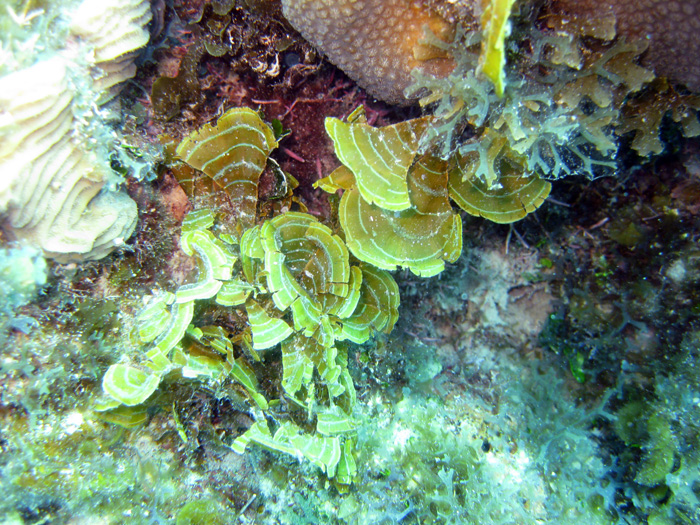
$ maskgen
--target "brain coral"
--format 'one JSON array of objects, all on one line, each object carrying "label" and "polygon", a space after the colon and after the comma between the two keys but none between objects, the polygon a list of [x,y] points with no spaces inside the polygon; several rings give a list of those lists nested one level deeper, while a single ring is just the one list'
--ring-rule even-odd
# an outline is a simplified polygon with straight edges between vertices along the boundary
[{"label": "brain coral", "polygon": [[99,2],[85,0],[73,13],[71,19],[71,33],[80,38],[83,47],[89,49],[94,69],[94,77],[95,89],[103,91],[100,101],[102,103],[116,95],[122,82],[134,77],[136,70],[134,60],[140,48],[146,45],[149,39],[149,34],[146,28],[152,17],[150,2],[142,0],[103,0]]},{"label": "brain coral", "polygon": [[432,9],[427,0],[282,0],[284,15],[302,35],[324,53],[328,58],[373,95],[380,99],[395,103],[405,102],[403,91],[411,81],[410,71],[421,64],[428,72],[437,74],[449,72],[452,66],[450,59],[433,55],[415,46],[423,36],[423,27],[427,24],[438,37],[449,33],[450,25],[445,18]]},{"label": "brain coral", "polygon": [[4,139],[0,148],[0,165],[4,181],[0,193],[0,202],[7,210],[9,226],[15,236],[29,241],[43,248],[48,255],[63,259],[103,257],[132,233],[137,217],[135,203],[121,192],[101,191],[112,176],[106,160],[101,160],[96,152],[85,147],[75,130],[74,95],[69,84],[68,69],[71,63],[62,57],[56,56],[0,79],[0,107],[6,119],[0,126],[0,134]]},{"label": "brain coral", "polygon": [[651,67],[657,75],[666,76],[672,81],[684,84],[693,91],[700,91],[700,0],[604,0],[558,0],[557,8],[589,18],[601,18],[610,12],[614,15],[618,34],[629,39],[648,39],[649,47],[643,57],[644,65]]},{"label": "brain coral", "polygon": [[96,13],[97,2],[85,0],[73,14],[70,39],[77,43],[27,67],[0,77],[0,210],[7,218],[6,228],[16,237],[40,246],[46,254],[62,261],[101,258],[120,245],[132,234],[137,221],[137,206],[126,194],[114,189],[118,180],[110,167],[108,157],[114,134],[101,118],[97,105],[116,95],[120,82],[134,75],[133,54],[148,41],[148,33],[145,28],[151,18],[150,3],[145,0],[110,0],[100,3]]}]

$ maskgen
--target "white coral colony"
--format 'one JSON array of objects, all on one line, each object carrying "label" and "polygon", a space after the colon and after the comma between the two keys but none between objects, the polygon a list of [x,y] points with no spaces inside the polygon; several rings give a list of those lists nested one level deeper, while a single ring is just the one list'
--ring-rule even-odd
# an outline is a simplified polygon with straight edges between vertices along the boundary
[{"label": "white coral colony", "polygon": [[114,86],[133,77],[136,71],[134,61],[139,49],[146,45],[149,39],[149,32],[145,29],[151,18],[150,2],[142,0],[85,0],[73,15],[71,23],[71,32],[80,38],[84,44],[91,47],[93,62],[97,71],[95,76],[95,89],[107,91],[111,94],[116,94]]},{"label": "white coral colony", "polygon": [[[97,104],[103,104],[117,93],[119,84],[135,74],[133,62],[136,53],[148,40],[147,25],[151,18],[150,3],[144,0],[113,0],[103,1],[85,0],[72,14],[70,29],[73,40],[79,43],[79,52],[63,50],[28,67],[0,77],[0,210],[6,218],[6,228],[16,237],[40,246],[47,255],[61,261],[99,259],[121,244],[133,233],[137,220],[136,204],[122,191],[114,189],[119,180],[110,168],[105,152],[106,141],[93,140],[94,133],[110,136],[110,131],[98,115]],[[86,92],[76,90],[75,84],[91,86]],[[85,126],[84,118],[95,119]]]}]

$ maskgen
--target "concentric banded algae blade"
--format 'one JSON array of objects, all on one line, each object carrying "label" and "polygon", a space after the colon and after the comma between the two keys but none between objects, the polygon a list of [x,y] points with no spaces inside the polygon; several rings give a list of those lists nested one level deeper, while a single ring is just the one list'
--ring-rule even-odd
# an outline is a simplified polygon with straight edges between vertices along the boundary
[{"label": "concentric banded algae blade", "polygon": [[226,331],[219,326],[206,326],[199,328],[191,327],[187,332],[194,331],[198,336],[198,338],[202,343],[215,350],[220,354],[227,355],[233,351],[233,347],[231,342],[228,338]]},{"label": "concentric banded algae blade", "polygon": [[[176,303],[182,303],[189,302],[200,299],[206,299],[212,297],[217,294],[222,285],[221,281],[215,279],[212,260],[204,247],[191,238],[192,244],[189,248],[189,255],[196,253],[198,256],[198,277],[197,282],[181,285],[176,292]],[[187,235],[192,237],[209,232],[192,232]]]},{"label": "concentric banded algae blade", "polygon": [[319,188],[329,193],[335,193],[338,189],[347,190],[353,187],[356,183],[355,178],[351,170],[345,166],[341,166],[335,170],[328,176],[318,180],[313,185],[314,188]]},{"label": "concentric banded algae blade", "polygon": [[233,451],[239,454],[243,454],[246,448],[251,442],[259,445],[268,450],[275,452],[281,452],[292,456],[296,455],[296,449],[287,442],[277,439],[277,434],[274,438],[266,421],[261,415],[259,420],[256,421],[245,433],[240,436],[232,443],[231,447]]},{"label": "concentric banded algae blade", "polygon": [[266,274],[267,289],[271,293],[275,305],[280,311],[284,311],[291,306],[300,295],[308,296],[304,290],[298,283],[285,264],[284,255],[278,251],[270,251],[265,254],[265,262],[264,266]]},{"label": "concentric banded algae blade", "polygon": [[341,297],[348,296],[348,282],[350,277],[349,254],[345,243],[327,227],[319,223],[312,223],[305,232],[305,237],[311,246],[308,251],[311,256],[301,275],[302,284],[314,295],[331,294]]},{"label": "concentric banded algae blade", "polygon": [[253,371],[244,359],[240,357],[234,359],[230,354],[228,362],[231,367],[231,374],[245,389],[261,410],[268,410],[268,405],[267,401],[263,395],[257,392],[257,379]]},{"label": "concentric banded algae blade", "polygon": [[290,443],[307,459],[323,470],[330,478],[334,478],[336,468],[340,460],[342,451],[341,446],[341,440],[334,436],[330,437],[304,434],[297,434],[288,438]]},{"label": "concentric banded algae blade", "polygon": [[282,343],[283,375],[282,385],[289,396],[294,397],[301,387],[309,385],[313,377],[314,367],[318,370],[320,378],[326,385],[332,397],[336,397],[344,392],[345,388],[339,381],[343,369],[336,361],[338,352],[335,347],[322,345],[314,339],[296,333],[293,337],[288,339]]},{"label": "concentric banded algae blade", "polygon": [[211,210],[205,208],[191,211],[184,217],[181,228],[183,233],[193,232],[199,230],[206,230],[212,227],[215,222],[215,217]]},{"label": "concentric banded algae blade", "polygon": [[[183,162],[177,162],[170,165],[170,171],[177,181],[180,187],[192,202],[203,196],[207,206],[217,210],[229,207],[231,202],[230,198],[213,179],[201,171]],[[185,220],[191,215],[207,209],[200,210],[196,210],[189,213]],[[183,234],[185,226],[183,221]],[[199,229],[205,229],[205,226]]]},{"label": "concentric banded algae blade", "polygon": [[341,439],[335,436],[315,436],[302,433],[302,430],[290,421],[283,421],[273,437],[265,419],[259,419],[241,436],[234,441],[231,448],[239,454],[243,454],[247,446],[251,443],[255,443],[273,452],[281,452],[296,457],[303,456],[322,469],[329,477],[333,477],[342,454]]},{"label": "concentric banded algae blade", "polygon": [[348,293],[345,297],[341,297],[328,294],[324,294],[319,298],[322,303],[322,310],[330,315],[333,315],[340,319],[348,318],[354,311],[358,303],[360,298],[362,279],[362,272],[358,266],[352,266],[350,269],[350,279],[348,285]]},{"label": "concentric banded algae blade", "polygon": [[160,296],[154,296],[146,307],[144,307],[137,317],[137,328],[140,340],[144,343],[149,343],[164,332],[168,328],[171,318],[169,310],[169,306],[174,300],[173,294],[164,294]]},{"label": "concentric banded algae blade", "polygon": [[[326,263],[321,266],[328,266],[330,274],[325,278],[329,284],[334,283],[347,283],[349,276],[348,252],[340,238],[333,234],[331,230],[311,215],[297,212],[289,212],[271,219],[268,223],[275,229],[275,237],[279,245],[277,249],[285,255],[285,263],[293,274],[298,275],[308,271],[308,263],[311,258],[324,259]],[[266,250],[271,248],[271,243],[265,244]],[[334,293],[323,289],[321,293]]]},{"label": "concentric banded algae blade", "polygon": [[174,352],[173,363],[181,368],[182,376],[187,378],[204,377],[208,377],[217,381],[226,376],[228,371],[224,361],[219,356],[212,352],[207,352],[191,343],[185,347],[187,352],[178,349]]},{"label": "concentric banded algae blade", "polygon": [[247,108],[235,108],[228,111],[218,119],[216,125],[207,124],[184,139],[177,147],[176,153],[179,158],[191,166],[203,172],[221,187],[229,196],[233,204],[239,208],[243,225],[248,226],[254,224],[258,194],[258,181],[265,167],[269,154],[277,145],[273,132],[260,118],[257,113]]},{"label": "concentric banded algae blade", "polygon": [[236,262],[237,258],[233,252],[232,247],[214,236],[209,230],[196,230],[183,233],[181,240],[181,245],[182,249],[186,254],[192,256],[195,252],[202,258],[207,260],[207,264],[211,267],[213,278],[221,280],[227,280],[231,278],[232,266]]},{"label": "concentric banded algae blade", "polygon": [[215,299],[217,303],[223,306],[237,306],[245,303],[251,292],[256,288],[240,279],[236,278],[236,279],[224,282]]},{"label": "concentric banded algae blade", "polygon": [[330,437],[314,435],[309,435],[301,432],[300,428],[290,421],[284,421],[279,427],[274,436],[275,441],[290,444],[302,455],[320,468],[331,478],[335,475],[335,470],[341,456],[341,440],[334,436]]},{"label": "concentric banded algae blade", "polygon": [[93,408],[97,417],[102,421],[120,426],[129,429],[137,427],[149,420],[148,408],[144,406],[131,406],[120,405],[115,408],[107,410],[101,410],[97,408]]},{"label": "concentric banded algae blade", "polygon": [[326,131],[333,140],[336,154],[342,163],[350,169],[355,177],[358,189],[365,200],[387,210],[398,211],[408,209],[411,205],[408,193],[407,174],[415,158],[420,139],[431,121],[430,117],[419,118],[380,128],[374,128],[363,122],[346,123],[338,119],[330,117],[325,120]]},{"label": "concentric banded algae blade", "polygon": [[254,301],[249,299],[246,303],[245,307],[248,314],[248,320],[251,327],[253,338],[253,347],[256,351],[271,348],[293,334],[293,330],[286,322],[281,319],[271,317],[261,306]]},{"label": "concentric banded algae blade", "polygon": [[125,405],[131,406],[138,405],[144,402],[147,398],[151,396],[158,386],[160,379],[158,375],[146,373],[140,370],[125,364],[116,364],[109,367],[103,378],[102,385],[104,392],[113,398]]},{"label": "concentric banded algae blade", "polygon": [[241,237],[240,244],[241,263],[245,277],[249,284],[254,282],[258,267],[265,254],[260,237],[260,227],[256,226],[246,230]]},{"label": "concentric banded algae blade", "polygon": [[179,303],[214,297],[223,285],[221,281],[230,279],[233,265],[237,259],[233,253],[230,246],[215,237],[208,229],[196,229],[199,222],[206,228],[213,224],[213,216],[210,224],[209,217],[195,217],[191,221],[183,222],[183,233],[181,237],[181,248],[188,255],[197,255],[199,273],[197,282],[181,286],[176,293],[176,302]]},{"label": "concentric banded algae blade", "polygon": [[312,336],[322,324],[324,317],[320,304],[314,299],[305,293],[302,293],[296,298],[291,307],[294,323],[294,329],[299,332],[303,332],[307,336]]},{"label": "concentric banded algae blade", "polygon": [[280,310],[284,310],[294,302],[298,296],[303,296],[309,301],[321,294],[328,293],[343,297],[348,294],[348,283],[350,278],[349,255],[344,243],[325,226],[321,224],[311,215],[294,212],[289,212],[266,222],[261,228],[260,238],[265,252],[265,269],[267,273],[268,289],[272,292],[275,303]]},{"label": "concentric banded algae blade", "polygon": [[351,418],[337,410],[333,411],[320,412],[317,416],[317,432],[324,435],[337,435],[350,434],[356,431],[357,425]]},{"label": "concentric banded algae blade", "polygon": [[283,375],[282,386],[289,396],[294,397],[303,385],[308,385],[313,378],[314,364],[310,357],[307,355],[305,342],[309,339],[302,336],[296,335],[283,343],[281,347],[282,349]]},{"label": "concentric banded algae blade", "polygon": [[389,273],[364,263],[361,267],[362,275],[362,282],[359,301],[352,315],[342,321],[342,325],[336,336],[339,340],[347,339],[360,345],[369,339],[371,329],[390,333],[398,319],[398,310],[400,299],[398,286]]},{"label": "concentric banded algae blade", "polygon": [[227,375],[230,369],[222,355],[232,352],[232,346],[225,334],[219,327],[207,327],[203,329],[189,325],[185,335],[178,348],[174,351],[172,360],[174,365],[181,367],[183,377],[192,378],[200,376],[208,377],[218,381]]},{"label": "concentric banded algae blade", "polygon": [[551,184],[534,174],[526,174],[518,165],[506,158],[500,159],[499,166],[500,175],[498,180],[499,188],[495,185],[490,187],[475,174],[475,153],[455,156],[455,164],[450,171],[449,180],[449,193],[454,201],[469,214],[482,217],[497,223],[505,224],[517,221],[539,208],[550,193]]},{"label": "concentric banded algae blade", "polygon": [[184,163],[178,163],[171,168],[172,173],[187,196],[191,198],[201,194],[206,194],[213,191],[212,182],[210,178],[205,176],[200,172],[194,168]]},{"label": "concentric banded algae blade", "polygon": [[409,268],[415,274],[425,277],[435,275],[444,269],[444,261],[454,262],[461,254],[462,244],[461,218],[451,208],[447,193],[447,164],[440,159],[426,156],[417,161],[409,172],[407,181],[412,207],[403,211],[393,212],[385,210],[364,200],[357,189],[346,190],[340,202],[339,215],[341,225],[346,235],[346,243],[351,252],[359,259],[386,270],[393,270],[400,266]]},{"label": "concentric banded algae blade", "polygon": [[374,305],[378,312],[377,316],[369,319],[370,323],[374,329],[388,334],[392,331],[398,319],[399,315],[398,310],[400,302],[400,296],[398,286],[391,274],[371,266],[362,264],[361,268],[363,275],[363,281],[361,301],[356,311],[361,318],[363,314],[361,306]]},{"label": "concentric banded algae blade", "polygon": [[352,439],[346,439],[343,445],[343,447],[340,460],[337,467],[336,477],[335,478],[338,483],[345,485],[350,485],[357,473],[357,469],[353,453],[354,444]]},{"label": "concentric banded algae blade", "polygon": [[194,301],[179,303],[173,304],[170,308],[168,324],[162,332],[154,341],[154,347],[146,353],[151,362],[145,364],[158,373],[162,373],[168,370],[171,365],[168,355],[173,348],[181,341],[193,317],[194,311]]},{"label": "concentric banded algae blade", "polygon": [[[241,385],[259,408],[267,411],[268,405],[263,395],[257,392],[258,383],[253,371],[242,357],[233,358],[233,346],[225,331],[221,327],[213,326],[200,328],[190,327],[187,332],[182,351],[176,351],[173,361],[182,367],[182,373],[184,377],[207,376],[218,380],[229,374]],[[225,360],[221,358],[225,355]]]}]

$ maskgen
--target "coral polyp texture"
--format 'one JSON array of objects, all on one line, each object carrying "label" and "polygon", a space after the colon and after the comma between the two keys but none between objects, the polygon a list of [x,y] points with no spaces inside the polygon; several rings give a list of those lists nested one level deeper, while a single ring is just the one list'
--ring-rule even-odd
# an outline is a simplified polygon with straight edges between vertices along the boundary
[{"label": "coral polyp texture", "polygon": [[348,0],[341,2],[330,0],[282,0],[284,15],[303,36],[371,94],[382,100],[395,103],[406,103],[403,92],[410,82],[410,72],[417,66],[432,74],[446,74],[452,68],[452,61],[438,48],[420,42],[425,38],[424,26],[428,27],[433,34],[439,37],[449,38],[452,31],[452,24],[432,7],[430,1],[416,0]]},{"label": "coral polyp texture", "polygon": [[134,58],[139,49],[149,40],[145,27],[151,19],[150,3],[143,1],[99,3],[85,1],[71,15],[70,35],[81,43],[77,48],[56,50],[54,55],[0,78],[0,135],[3,141],[0,147],[0,168],[3,172],[0,187],[0,208],[8,216],[7,227],[15,237],[26,240],[42,248],[47,255],[63,261],[101,258],[123,243],[133,233],[137,220],[137,206],[125,193],[114,189],[121,179],[111,170],[109,159],[110,149],[117,136],[105,123],[98,106],[113,97],[121,82],[135,75]]}]

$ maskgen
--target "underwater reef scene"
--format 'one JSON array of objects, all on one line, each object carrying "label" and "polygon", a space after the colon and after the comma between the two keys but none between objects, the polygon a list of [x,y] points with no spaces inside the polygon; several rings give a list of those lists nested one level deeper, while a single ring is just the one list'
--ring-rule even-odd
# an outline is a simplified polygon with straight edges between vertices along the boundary
[{"label": "underwater reef scene", "polygon": [[700,518],[700,0],[0,0],[0,507],[0,524],[690,524]]}]

